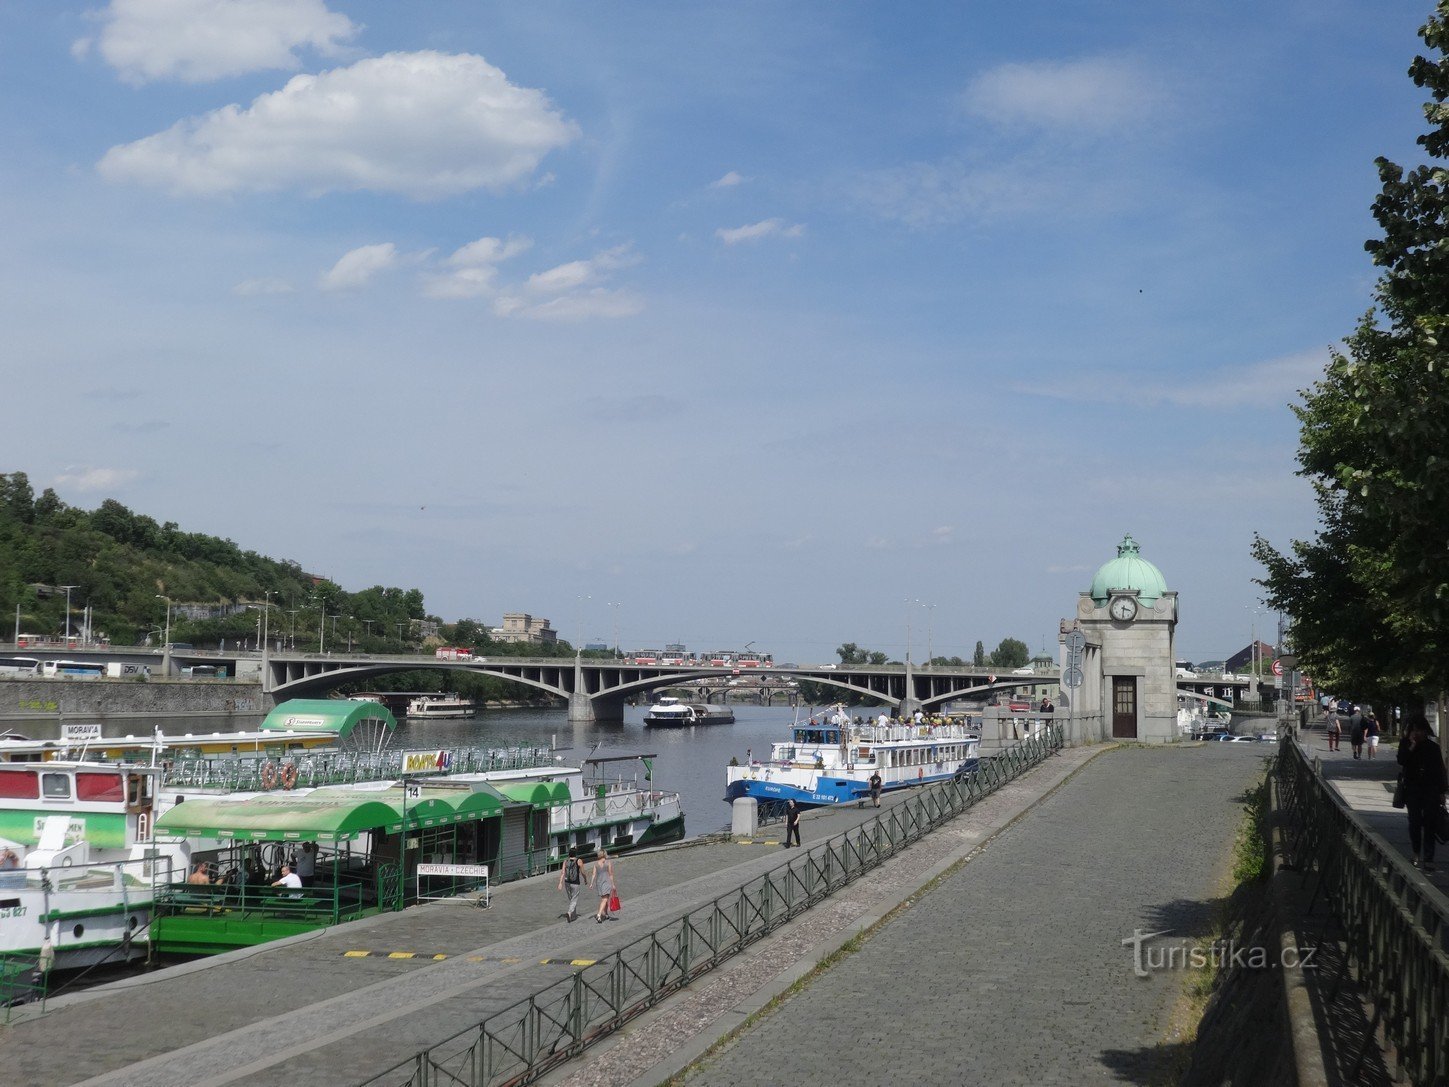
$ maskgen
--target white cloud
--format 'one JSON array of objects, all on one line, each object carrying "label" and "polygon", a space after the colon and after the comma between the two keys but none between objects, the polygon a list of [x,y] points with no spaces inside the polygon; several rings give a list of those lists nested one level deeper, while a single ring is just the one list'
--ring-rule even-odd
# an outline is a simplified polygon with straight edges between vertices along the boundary
[{"label": "white cloud", "polygon": [[591,318],[622,318],[636,315],[644,309],[644,300],[633,291],[593,288],[535,302],[515,294],[500,296],[493,307],[500,316],[513,316],[541,320],[575,321]]},{"label": "white cloud", "polygon": [[497,265],[529,249],[533,243],[526,237],[510,237],[505,241],[498,238],[484,236],[459,248],[443,262],[447,271],[425,277],[423,288],[424,294],[440,298],[467,298],[491,295],[496,292]]},{"label": "white cloud", "polygon": [[294,289],[290,282],[284,279],[273,277],[260,277],[239,282],[232,289],[234,294],[245,297],[291,293]]},{"label": "white cloud", "polygon": [[330,270],[320,277],[319,285],[324,290],[332,291],[354,289],[364,286],[379,273],[396,265],[398,259],[395,245],[390,242],[358,247],[343,255]]},{"label": "white cloud", "polygon": [[102,467],[86,468],[73,466],[66,469],[54,479],[56,487],[69,488],[84,492],[92,492],[108,490],[124,484],[137,477],[138,473],[131,469],[106,468]]},{"label": "white cloud", "polygon": [[732,246],[741,242],[754,241],[773,236],[796,238],[803,236],[805,229],[803,224],[786,224],[784,220],[779,218],[771,218],[756,223],[733,228],[719,228],[714,233],[727,245]]},{"label": "white cloud", "polygon": [[1024,385],[1016,388],[1017,392],[1076,402],[1092,402],[1234,411],[1255,407],[1279,411],[1286,404],[1297,399],[1296,393],[1321,377],[1330,355],[1325,348],[1280,357],[1249,365],[1225,366],[1212,372],[1165,382],[1154,381],[1132,373],[1096,371],[1079,379],[1062,378],[1045,385]]},{"label": "white cloud", "polygon": [[432,199],[479,189],[500,191],[525,184],[548,152],[566,145],[579,136],[578,126],[564,118],[541,91],[512,85],[503,72],[477,56],[424,52],[387,54],[316,75],[295,76],[281,90],[257,97],[247,108],[232,104],[199,117],[184,119],[167,130],[109,150],[97,166],[103,177],[163,188],[181,195],[299,188],[312,193],[365,190]]},{"label": "white cloud", "polygon": [[735,171],[731,170],[716,180],[710,183],[709,188],[726,188],[738,186],[746,180],[742,175]]},{"label": "white cloud", "polygon": [[1162,94],[1149,76],[1132,62],[1101,58],[1088,58],[1075,61],[1004,64],[979,76],[969,86],[962,100],[969,113],[1001,125],[1055,129],[1069,128],[1075,131],[1115,128],[1142,118],[1157,107]]},{"label": "white cloud", "polygon": [[294,70],[300,67],[297,49],[309,48],[325,56],[337,56],[343,44],[355,37],[360,28],[343,15],[328,11],[324,0],[113,0],[99,17],[103,25],[97,42],[81,38],[71,50],[78,57],[88,53],[92,45],[125,82],[138,84],[160,80],[200,83],[268,69]]}]

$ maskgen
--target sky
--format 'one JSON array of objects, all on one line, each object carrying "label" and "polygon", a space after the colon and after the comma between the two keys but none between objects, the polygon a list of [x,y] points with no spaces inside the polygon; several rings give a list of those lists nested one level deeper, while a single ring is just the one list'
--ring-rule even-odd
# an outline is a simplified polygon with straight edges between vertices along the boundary
[{"label": "sky", "polygon": [[1179,594],[1178,656],[1220,659],[1277,627],[1254,583],[1253,534],[1282,547],[1317,530],[1290,406],[1373,303],[1375,156],[1418,164],[1423,95],[1406,77],[1430,0],[926,2],[404,4],[339,0],[11,0],[0,7],[0,358],[0,465],[88,510],[106,499],[326,575],[351,591],[379,584],[421,588],[433,614],[498,623],[506,610],[546,616],[568,641],[758,650],[798,663],[828,662],[843,641],[902,656],[962,655],[1012,636],[1055,656],[1058,624],[1128,532]]}]

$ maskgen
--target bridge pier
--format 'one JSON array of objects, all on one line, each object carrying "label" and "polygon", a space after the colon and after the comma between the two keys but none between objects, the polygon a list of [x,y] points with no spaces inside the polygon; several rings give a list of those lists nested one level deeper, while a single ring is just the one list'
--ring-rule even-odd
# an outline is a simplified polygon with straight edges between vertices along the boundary
[{"label": "bridge pier", "polygon": [[623,723],[624,700],[622,696],[591,696],[582,692],[575,691],[568,696],[568,723],[573,724],[598,724]]}]

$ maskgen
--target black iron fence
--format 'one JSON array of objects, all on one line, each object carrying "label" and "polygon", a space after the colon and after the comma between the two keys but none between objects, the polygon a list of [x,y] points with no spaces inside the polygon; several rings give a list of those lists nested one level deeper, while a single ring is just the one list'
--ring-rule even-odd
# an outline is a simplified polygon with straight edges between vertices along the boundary
[{"label": "black iron fence", "polygon": [[801,852],[795,859],[678,918],[616,952],[368,1080],[363,1087],[493,1087],[531,1083],[661,1000],[874,868],[1050,756],[1063,745],[1060,726],[1049,722],[1039,733],[981,761],[975,772],[917,789],[870,820]]},{"label": "black iron fence", "polygon": [[1301,748],[1290,737],[1282,742],[1276,770],[1289,864],[1314,881],[1308,910],[1326,904],[1346,935],[1346,958],[1372,1007],[1372,1021],[1359,1053],[1361,1059],[1379,1026],[1396,1053],[1400,1072],[1419,1087],[1449,1083],[1449,914],[1440,895],[1393,846],[1365,826],[1317,772]]}]

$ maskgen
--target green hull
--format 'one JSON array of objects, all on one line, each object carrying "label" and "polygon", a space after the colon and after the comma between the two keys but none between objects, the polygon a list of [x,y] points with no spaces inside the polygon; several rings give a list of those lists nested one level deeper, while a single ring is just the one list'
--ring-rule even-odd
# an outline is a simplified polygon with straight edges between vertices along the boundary
[{"label": "green hull", "polygon": [[[208,955],[259,945],[288,937],[329,927],[333,924],[329,918],[288,920],[283,918],[217,914],[210,914],[200,910],[193,913],[182,913],[156,918],[151,925],[152,946],[159,952],[195,955]],[[348,920],[378,912],[373,908],[352,915]]]}]

